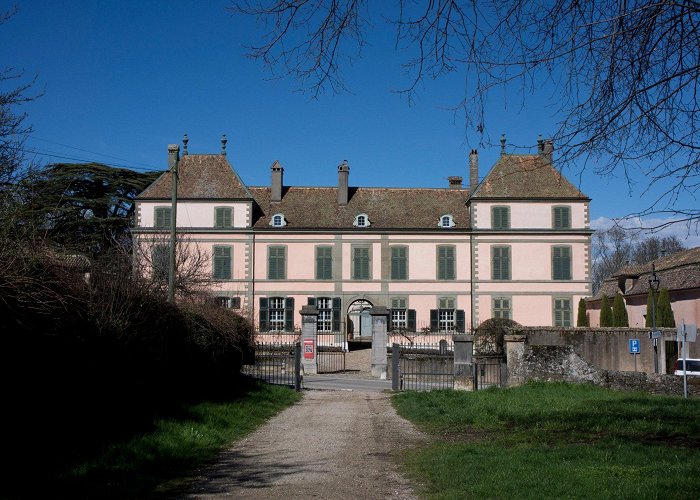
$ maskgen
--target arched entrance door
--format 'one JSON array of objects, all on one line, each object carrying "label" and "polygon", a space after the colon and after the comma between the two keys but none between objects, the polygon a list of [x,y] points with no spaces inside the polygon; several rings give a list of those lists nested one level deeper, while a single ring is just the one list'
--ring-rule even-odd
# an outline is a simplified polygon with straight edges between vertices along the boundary
[{"label": "arched entrance door", "polygon": [[361,299],[353,302],[349,305],[347,313],[348,317],[347,326],[348,324],[348,338],[362,338],[371,339],[372,331],[372,321],[369,312],[373,306],[371,302]]}]

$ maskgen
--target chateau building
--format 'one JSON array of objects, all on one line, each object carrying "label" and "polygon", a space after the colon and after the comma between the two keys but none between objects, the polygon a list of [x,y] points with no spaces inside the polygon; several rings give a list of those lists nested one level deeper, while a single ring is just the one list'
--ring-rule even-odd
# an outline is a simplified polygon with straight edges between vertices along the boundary
[{"label": "chateau building", "polygon": [[[538,141],[538,154],[520,155],[503,153],[480,183],[477,151],[470,152],[468,164],[469,185],[463,188],[461,176],[452,176],[446,188],[379,188],[350,186],[350,167],[344,160],[337,168],[338,184],[331,187],[297,187],[284,185],[284,168],[277,160],[271,166],[271,186],[247,186],[228,162],[223,139],[221,154],[189,154],[186,145],[180,158],[178,145],[169,146],[169,165],[178,167],[177,232],[210,257],[211,274],[215,281],[210,292],[226,305],[250,316],[262,332],[291,331],[302,324],[299,311],[304,304],[315,304],[319,311],[318,330],[340,332],[352,337],[369,335],[371,327],[370,307],[384,306],[390,309],[390,326],[411,331],[461,331],[492,317],[510,318],[524,325],[573,325],[577,300],[590,295],[589,263],[591,234],[589,223],[589,200],[552,165],[553,146],[550,141]],[[137,197],[135,235],[138,241],[155,241],[158,235],[168,231],[171,223],[171,174],[169,170]],[[154,262],[168,251],[162,245],[152,248]]]}]

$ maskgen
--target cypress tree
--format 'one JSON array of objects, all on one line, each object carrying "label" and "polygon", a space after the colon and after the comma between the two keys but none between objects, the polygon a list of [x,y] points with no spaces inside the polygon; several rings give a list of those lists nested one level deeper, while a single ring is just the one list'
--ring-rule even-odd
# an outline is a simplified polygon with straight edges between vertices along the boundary
[{"label": "cypress tree", "polygon": [[672,311],[668,289],[664,288],[660,290],[656,312],[657,316],[657,320],[656,322],[658,327],[676,327],[674,316]]},{"label": "cypress tree", "polygon": [[626,310],[625,303],[623,297],[621,293],[617,293],[614,298],[612,314],[613,318],[613,326],[618,327],[629,327],[628,316]]},{"label": "cypress tree", "polygon": [[649,328],[653,328],[653,318],[655,312],[657,319],[656,323],[658,324],[658,310],[654,311],[653,307],[655,295],[652,289],[650,288],[648,293],[646,314],[645,323],[645,327]]},{"label": "cypress tree", "polygon": [[608,327],[612,326],[613,320],[612,311],[609,303],[608,298],[604,293],[601,300],[600,325],[602,327]]},{"label": "cypress tree", "polygon": [[589,327],[589,322],[588,317],[586,309],[586,302],[582,297],[579,301],[578,308],[577,323],[577,327]]}]

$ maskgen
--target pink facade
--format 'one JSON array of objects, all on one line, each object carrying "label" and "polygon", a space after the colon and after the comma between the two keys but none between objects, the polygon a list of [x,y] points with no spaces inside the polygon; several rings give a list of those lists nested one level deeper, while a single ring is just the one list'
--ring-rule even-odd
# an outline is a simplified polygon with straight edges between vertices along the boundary
[{"label": "pink facade", "polygon": [[[469,177],[474,183],[465,189],[457,177],[444,189],[356,188],[348,186],[349,167],[345,162],[338,167],[338,186],[323,188],[300,188],[283,186],[283,166],[273,163],[271,187],[247,187],[221,155],[184,155],[178,162],[180,184],[177,217],[178,233],[211,257],[211,272],[216,279],[210,293],[219,297],[227,297],[263,331],[290,330],[301,326],[300,308],[307,303],[315,303],[323,315],[324,328],[352,336],[368,335],[368,308],[381,305],[391,309],[393,326],[408,330],[462,331],[491,317],[507,317],[528,326],[574,325],[577,300],[590,294],[589,270],[590,234],[588,208],[590,200],[558,174],[541,143],[539,155],[503,155],[478,186],[478,157],[474,151],[470,156]],[[169,223],[171,176],[167,172],[137,198],[137,239],[146,241]]]}]

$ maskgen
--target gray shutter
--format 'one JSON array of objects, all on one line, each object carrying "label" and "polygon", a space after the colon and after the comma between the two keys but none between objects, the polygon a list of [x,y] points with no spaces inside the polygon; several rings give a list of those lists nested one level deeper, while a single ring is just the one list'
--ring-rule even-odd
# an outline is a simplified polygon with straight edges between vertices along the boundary
[{"label": "gray shutter", "polygon": [[223,213],[223,209],[221,208],[216,208],[215,211],[215,226],[218,227],[222,227],[224,226]]},{"label": "gray shutter", "polygon": [[416,311],[413,309],[409,309],[407,312],[407,330],[411,332],[415,332],[416,330]]},{"label": "gray shutter", "polygon": [[338,296],[332,299],[332,330],[335,332],[341,332],[341,300]]},{"label": "gray shutter", "polygon": [[430,311],[430,327],[433,332],[437,332],[439,328],[438,321],[438,311],[437,309],[433,309],[431,310]]},{"label": "gray shutter", "polygon": [[290,332],[294,331],[294,298],[290,297],[285,298],[285,331]]},{"label": "gray shutter", "polygon": [[465,331],[465,311],[463,310],[456,310],[455,313],[455,330],[459,333],[464,333]]},{"label": "gray shutter", "polygon": [[502,273],[503,279],[510,280],[510,248],[505,246],[502,250]]},{"label": "gray shutter", "polygon": [[268,298],[261,297],[259,303],[260,304],[259,311],[259,328],[261,332],[265,332],[269,331],[268,322]]}]

